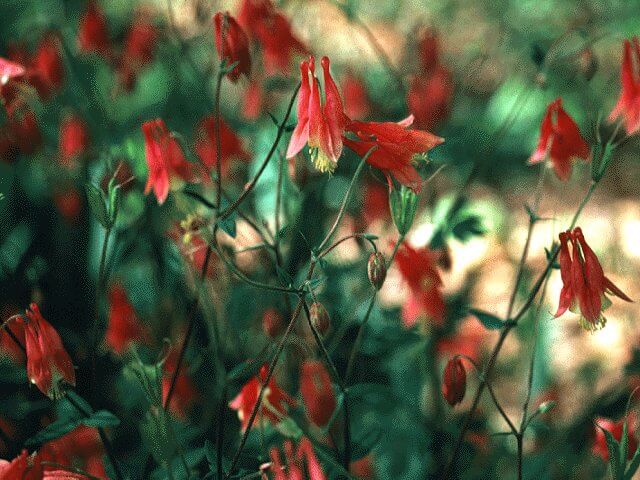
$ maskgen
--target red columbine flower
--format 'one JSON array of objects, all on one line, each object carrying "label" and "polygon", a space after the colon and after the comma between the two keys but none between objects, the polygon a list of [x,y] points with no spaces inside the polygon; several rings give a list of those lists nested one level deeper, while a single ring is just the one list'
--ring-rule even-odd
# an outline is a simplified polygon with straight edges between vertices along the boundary
[{"label": "red columbine flower", "polygon": [[[189,409],[190,409],[199,394],[197,389],[189,375],[186,373],[188,369],[186,364],[183,362],[177,378],[169,407],[176,417],[185,418]],[[178,355],[177,351],[173,349],[167,358],[163,366],[162,389],[162,395],[163,403],[165,402],[169,392],[174,372],[177,365]]]},{"label": "red columbine flower", "polygon": [[[288,406],[293,406],[295,402],[276,382],[274,377],[272,376],[266,389],[258,412],[254,424],[267,420],[275,424],[277,423],[286,415]],[[253,409],[257,402],[260,389],[262,384],[266,378],[268,371],[268,367],[265,363],[260,369],[259,376],[254,376],[244,385],[239,393],[229,404],[230,409],[237,410],[239,419],[242,426],[242,431],[245,431],[248,426],[250,416]]]},{"label": "red columbine flower", "polygon": [[[70,432],[42,446],[38,453],[41,461],[66,466],[78,468],[98,478],[108,478],[105,471],[103,459],[104,451],[98,432],[94,427],[80,426]],[[58,477],[54,476],[56,468],[44,463],[45,478],[74,479],[78,477]],[[88,478],[84,476],[79,478]]]},{"label": "red columbine flower", "polygon": [[274,308],[269,308],[264,311],[262,318],[262,327],[263,331],[268,337],[273,338],[277,337],[283,331],[285,324],[282,315]]},{"label": "red columbine flower", "polygon": [[442,385],[442,393],[448,404],[453,407],[458,404],[463,400],[466,390],[466,371],[462,362],[461,358],[456,356],[449,360],[444,370]]},{"label": "red columbine flower", "polygon": [[[277,448],[273,447],[270,452],[270,456],[272,461],[271,470],[274,476],[274,480],[303,480],[307,478],[310,480],[326,480],[326,476],[316,456],[309,438],[302,437],[295,452],[293,444],[290,440],[284,441],[284,449],[286,460],[286,467],[283,465],[280,453]],[[308,474],[305,476],[305,470]]]},{"label": "red columbine flower", "polygon": [[27,450],[23,450],[21,454],[10,462],[0,460],[0,479],[7,480],[41,480],[43,477],[43,469],[39,456],[35,453],[29,455]]},{"label": "red columbine flower", "polygon": [[85,153],[89,145],[89,133],[86,123],[80,117],[75,114],[70,114],[65,116],[60,125],[59,142],[59,148],[61,163],[67,167],[71,166],[76,159]]},{"label": "red columbine flower", "polygon": [[321,61],[324,74],[325,96],[324,106],[322,102],[318,82],[315,76],[315,59],[311,57],[301,63],[301,86],[298,98],[298,122],[293,132],[286,155],[288,159],[292,158],[308,143],[313,161],[317,169],[323,172],[331,172],[335,169],[343,148],[343,133],[349,120],[344,113],[342,101],[337,87],[330,74],[330,60],[324,56]]},{"label": "red columbine flower", "polygon": [[[602,429],[609,431],[617,441],[621,441],[625,419],[615,422],[605,418],[599,417],[595,420],[596,425],[595,430],[595,437],[591,452],[601,457],[607,463],[609,459],[609,454],[605,435]],[[628,440],[628,447],[627,460],[630,460],[638,447],[638,441],[636,437],[636,416],[633,411],[627,416]]]},{"label": "red columbine flower", "polygon": [[47,99],[61,88],[64,80],[64,66],[59,47],[59,40],[55,35],[49,34],[44,37],[40,43],[31,61],[30,72],[30,79],[41,98]]},{"label": "red columbine flower", "polygon": [[145,139],[145,153],[149,174],[145,190],[146,195],[153,189],[159,204],[163,204],[168,195],[171,177],[176,175],[185,180],[191,179],[192,175],[190,166],[186,160],[178,141],[173,137],[162,119],[156,119],[143,123],[142,128]]},{"label": "red columbine flower", "polygon": [[427,248],[415,249],[404,243],[397,252],[396,262],[402,276],[407,283],[411,293],[403,308],[402,315],[403,321],[406,327],[412,327],[420,316],[425,315],[430,320],[440,326],[444,320],[444,312],[445,306],[441,291],[442,281],[436,266],[438,255]]},{"label": "red columbine flower", "polygon": [[342,89],[344,93],[344,109],[348,117],[353,118],[362,118],[368,116],[371,110],[371,106],[366,87],[363,81],[350,72],[348,72],[342,79]]},{"label": "red columbine flower", "polygon": [[22,65],[0,57],[0,85],[4,85],[10,80],[24,75],[26,71]]},{"label": "red columbine flower", "polygon": [[227,66],[237,62],[237,64],[227,75],[232,82],[236,82],[242,74],[248,77],[251,69],[251,59],[249,51],[249,42],[247,36],[235,19],[227,12],[217,12],[213,18],[215,27],[215,43],[216,49],[221,60],[225,60]]},{"label": "red columbine flower", "polygon": [[562,101],[559,97],[548,106],[541,124],[539,144],[529,160],[529,164],[534,164],[545,161],[548,157],[558,178],[563,181],[567,181],[571,174],[573,158],[578,158],[588,161],[590,156],[590,150],[589,146],[582,136],[577,125],[562,107]]},{"label": "red columbine flower", "polygon": [[[196,129],[195,138],[195,152],[206,167],[212,168],[217,164],[217,150],[215,134],[215,118],[212,116],[207,116],[200,121]],[[231,128],[220,118],[220,132],[221,154],[222,165],[221,166],[223,177],[228,174],[230,164],[233,159],[249,160],[251,157],[244,149],[241,140]]]},{"label": "red columbine flower", "polygon": [[261,44],[265,69],[269,75],[280,72],[288,72],[291,57],[294,52],[302,54],[308,53],[307,47],[293,34],[290,23],[286,17],[277,11],[270,0],[244,0],[238,15],[238,20],[248,35]]},{"label": "red columbine flower", "polygon": [[[560,232],[560,243],[559,261],[563,286],[560,294],[559,307],[554,317],[559,317],[569,309],[581,315],[580,322],[583,327],[588,330],[596,330],[601,328],[606,324],[606,319],[602,313],[611,303],[604,293],[616,296],[626,301],[633,301],[608,279],[604,275],[603,270],[597,257],[586,241],[580,228],[576,227],[573,231]],[[572,247],[570,252],[569,241]]]},{"label": "red columbine flower", "polygon": [[91,0],[88,3],[85,10],[80,19],[77,38],[78,48],[82,53],[96,53],[108,59],[111,54],[111,49],[106,20],[103,12],[99,5],[96,1]]},{"label": "red columbine flower", "polygon": [[344,144],[359,155],[364,156],[373,146],[378,148],[369,156],[367,163],[383,171],[391,183],[390,177],[394,177],[399,182],[416,191],[421,189],[421,178],[414,166],[414,156],[425,153],[436,146],[444,142],[442,138],[422,130],[413,130],[409,129],[413,122],[413,115],[398,123],[390,122],[368,122],[352,121],[346,126],[346,130],[355,134],[358,140],[352,140],[344,136]]},{"label": "red columbine flower", "polygon": [[148,329],[145,325],[140,323],[135,311],[128,298],[125,290],[121,285],[117,284],[112,286],[109,295],[109,321],[107,330],[105,336],[105,340],[108,346],[118,355],[122,355],[132,342],[140,342],[145,343],[149,341],[150,334]]},{"label": "red columbine flower", "polygon": [[26,312],[27,318],[24,322],[26,355],[27,355],[27,375],[31,383],[35,384],[41,392],[53,399],[61,398],[64,394],[63,384],[75,386],[75,371],[71,359],[65,349],[58,333],[42,316],[37,305],[32,303]]},{"label": "red columbine flower", "polygon": [[247,87],[243,98],[242,113],[243,117],[249,120],[255,120],[260,116],[263,107],[264,95],[263,86],[260,80],[253,79]]},{"label": "red columbine flower", "polygon": [[130,91],[134,88],[137,77],[141,70],[149,63],[153,60],[158,34],[156,26],[149,20],[149,12],[139,11],[126,37],[124,49],[121,55],[118,70],[121,83],[126,91]]},{"label": "red columbine flower", "polygon": [[76,188],[69,188],[58,191],[54,194],[53,200],[56,207],[60,214],[69,222],[73,224],[77,223],[79,221],[79,217],[82,210],[82,199]]},{"label": "red columbine flower", "polygon": [[637,37],[633,37],[633,48],[629,40],[624,40],[624,44],[623,58],[621,66],[621,92],[617,102],[609,117],[609,121],[615,121],[619,116],[623,118],[625,128],[628,134],[630,135],[640,130],[640,43]]},{"label": "red columbine flower", "polygon": [[326,426],[334,412],[336,407],[336,400],[330,377],[322,362],[315,360],[304,361],[301,367],[300,389],[306,412],[309,419],[316,425],[320,427]]}]

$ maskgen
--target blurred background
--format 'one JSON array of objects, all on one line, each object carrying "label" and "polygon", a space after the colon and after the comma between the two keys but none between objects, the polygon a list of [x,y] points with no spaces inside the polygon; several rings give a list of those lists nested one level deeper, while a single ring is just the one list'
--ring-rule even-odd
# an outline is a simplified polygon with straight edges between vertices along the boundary
[{"label": "blurred background", "polygon": [[[369,320],[354,375],[363,387],[354,402],[354,436],[368,452],[377,478],[438,478],[474,393],[478,377],[471,369],[466,400],[453,410],[442,402],[438,384],[448,358],[460,352],[484,363],[498,336],[466,312],[470,306],[505,317],[530,219],[524,206],[532,202],[542,166],[526,165],[538,142],[540,123],[548,103],[559,97],[592,146],[599,130],[606,140],[615,127],[606,121],[619,95],[622,40],[638,33],[640,13],[634,1],[437,1],[275,1],[302,45],[317,57],[327,54],[351,118],[396,122],[413,112],[417,125],[446,139],[430,153],[423,175],[432,178],[423,190],[416,220],[406,240],[411,246],[443,249],[449,260],[439,264],[446,306],[443,326],[427,320],[412,328],[404,327],[400,316],[410,293],[398,269],[392,266]],[[0,121],[0,307],[3,320],[35,301],[60,333],[78,368],[78,391],[98,407],[114,411],[123,422],[113,433],[117,449],[136,479],[150,448],[136,423],[144,404],[142,393],[130,394],[132,381],[123,371],[130,359],[102,345],[98,359],[101,376],[98,391],[88,391],[88,335],[96,307],[106,330],[110,302],[95,290],[104,230],[90,215],[83,184],[105,185],[115,170],[126,191],[108,252],[109,289],[120,284],[152,339],[139,347],[145,363],[157,358],[167,337],[175,348],[186,327],[186,313],[205,246],[185,238],[185,219],[211,213],[186,193],[188,186],[173,184],[169,202],[160,207],[142,192],[147,176],[141,123],[162,117],[193,155],[201,155],[202,119],[212,114],[217,64],[211,18],[218,9],[237,14],[240,3],[197,0],[98,1],[106,18],[113,56],[83,52],[77,36],[85,1],[0,0],[0,56],[46,65],[52,62],[45,49],[51,34],[61,60],[59,80],[48,87],[24,86],[25,106],[17,119],[3,111]],[[493,387],[507,414],[519,423],[526,391],[527,371],[536,337],[531,409],[550,399],[558,405],[534,421],[525,438],[525,478],[605,478],[607,464],[591,451],[596,417],[620,418],[640,372],[638,305],[613,300],[604,329],[591,333],[583,330],[572,312],[554,320],[562,282],[554,269],[542,297],[504,344],[494,376]],[[281,295],[256,290],[234,279],[214,257],[194,347],[187,354],[189,378],[196,394],[185,394],[185,415],[176,427],[179,442],[195,452],[212,433],[219,383],[211,338],[221,338],[222,364],[227,372],[247,359],[259,358],[272,341],[262,330],[265,310],[288,311]],[[358,160],[347,151],[334,175],[321,175],[302,154],[294,163],[271,161],[246,208],[261,230],[275,231],[276,179],[282,174],[282,248],[288,275],[303,281],[311,251],[333,219]],[[633,137],[624,142],[578,223],[610,279],[634,300],[640,299],[637,280],[640,267],[639,141]],[[222,84],[221,117],[238,138],[237,150],[225,154],[225,180],[233,197],[254,174],[275,138],[274,119],[282,119],[297,79],[302,51],[293,52],[288,67],[272,73],[254,45],[251,77]],[[342,372],[370,297],[366,276],[367,246],[345,241],[326,259],[317,293],[333,319],[327,342]],[[538,224],[534,231],[516,309],[547,262],[545,251],[567,226],[590,184],[590,165],[577,161],[570,182],[561,182],[550,169],[544,174]],[[0,336],[5,352],[0,370],[0,422],[13,432],[11,441],[0,441],[1,458],[13,458],[25,440],[62,412],[25,384],[14,349]],[[498,412],[485,394],[463,449],[460,478],[512,478],[515,474],[515,444]],[[385,181],[380,172],[366,168],[338,236],[364,231],[377,235],[379,248],[388,255],[398,235],[389,216]],[[250,248],[261,241],[254,228],[238,217],[236,236],[222,239],[240,269],[255,278],[276,279],[269,252]],[[300,326],[276,376],[288,392],[297,392],[296,366],[309,349],[310,332]],[[64,155],[61,124],[72,115],[82,119],[89,133],[82,155]],[[234,411],[226,412],[230,432],[239,429]],[[212,184],[201,183],[197,192],[212,198]],[[259,455],[242,460],[247,472],[254,468]],[[452,228],[451,208],[456,203],[458,228]],[[237,438],[229,434],[226,441],[231,456]],[[246,378],[230,387],[234,397]],[[276,152],[283,158],[287,135]],[[152,478],[165,478],[159,467]]]}]

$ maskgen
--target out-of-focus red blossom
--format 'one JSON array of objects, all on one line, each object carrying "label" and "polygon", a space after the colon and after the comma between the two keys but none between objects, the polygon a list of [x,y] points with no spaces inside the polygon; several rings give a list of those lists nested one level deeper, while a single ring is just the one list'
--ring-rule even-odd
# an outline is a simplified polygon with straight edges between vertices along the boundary
[{"label": "out-of-focus red blossom", "polygon": [[287,73],[289,69],[291,58],[294,53],[307,54],[309,49],[294,35],[289,21],[282,13],[278,12],[270,0],[243,0],[238,16],[238,21],[250,38],[258,42],[262,46],[263,60],[267,74],[271,75],[275,73]]},{"label": "out-of-focus red blossom", "polygon": [[[192,406],[199,395],[197,388],[187,373],[188,367],[183,363],[176,381],[170,404],[169,409],[173,414],[181,418],[185,418],[189,410]],[[165,402],[170,389],[174,372],[177,365],[178,353],[174,348],[170,353],[165,362],[163,367],[162,392],[163,403]]]},{"label": "out-of-focus red blossom", "polygon": [[[217,150],[215,134],[216,122],[214,116],[207,116],[201,120],[197,126],[195,136],[195,149],[196,153],[200,159],[207,167],[212,168],[217,164]],[[241,140],[231,128],[220,118],[220,130],[221,158],[222,162],[221,167],[223,176],[227,175],[229,171],[231,161],[234,159],[248,160],[252,157],[244,150]]]},{"label": "out-of-focus red blossom", "polygon": [[486,335],[486,330],[480,326],[476,319],[469,316],[460,325],[457,331],[448,336],[439,337],[437,344],[437,351],[440,356],[449,356],[459,354],[469,357],[475,360],[479,359],[484,339]]},{"label": "out-of-focus red blossom", "polygon": [[30,81],[36,89],[41,98],[48,99],[62,87],[64,79],[64,66],[59,47],[59,39],[53,34],[47,34],[42,40],[32,58],[30,68]]},{"label": "out-of-focus red blossom", "polygon": [[632,37],[633,47],[629,40],[625,39],[623,46],[623,57],[621,67],[621,92],[617,102],[609,117],[609,121],[614,122],[617,118],[622,117],[625,129],[629,135],[636,133],[640,130],[640,43],[637,37]]},{"label": "out-of-focus red blossom", "polygon": [[408,328],[412,327],[422,315],[426,316],[428,320],[439,326],[443,324],[445,308],[443,297],[441,292],[442,282],[436,266],[437,254],[427,248],[415,249],[405,243],[399,249],[396,255],[396,263],[402,276],[409,286],[410,294],[402,309],[402,317],[404,325]]},{"label": "out-of-focus red blossom", "polygon": [[[606,463],[609,459],[609,454],[606,441],[606,437],[602,429],[609,431],[617,441],[621,441],[625,419],[615,422],[605,418],[599,417],[595,419],[595,438],[592,448],[592,452],[596,455],[600,456]],[[638,441],[636,437],[637,420],[635,412],[631,412],[627,417],[628,439],[628,448],[627,459],[630,460],[638,447]]]},{"label": "out-of-focus red blossom", "polygon": [[347,72],[342,79],[341,85],[344,96],[344,111],[349,118],[363,118],[369,115],[371,111],[371,105],[366,88],[362,80],[351,72]]},{"label": "out-of-focus red blossom", "polygon": [[95,53],[102,56],[108,60],[111,56],[111,48],[107,26],[107,22],[101,7],[96,1],[90,0],[80,19],[77,38],[78,46],[79,51],[83,53]]},{"label": "out-of-focus red blossom", "polygon": [[[268,421],[274,424],[278,423],[282,417],[286,415],[288,407],[295,405],[295,401],[277,384],[274,376],[272,376],[265,391],[261,405],[256,416],[254,425],[264,421]],[[256,404],[262,384],[267,377],[268,369],[268,364],[261,365],[259,375],[253,377],[244,385],[239,393],[229,404],[230,408],[237,411],[238,417],[241,423],[242,431],[245,431],[248,425],[251,413]]]},{"label": "out-of-focus red blossom", "polygon": [[[596,255],[586,242],[581,229],[577,227],[573,230],[560,233],[560,243],[559,262],[563,286],[560,294],[559,305],[555,317],[559,317],[569,309],[581,315],[580,322],[583,327],[588,330],[596,330],[605,326],[606,320],[602,313],[611,303],[604,293],[616,296],[628,302],[633,301],[606,277]],[[569,242],[572,247],[570,253]]]},{"label": "out-of-focus red blossom", "polygon": [[371,454],[370,454],[350,463],[349,472],[354,476],[360,479],[365,480],[372,480],[376,478],[374,467],[374,463]]},{"label": "out-of-focus red blossom", "polygon": [[442,393],[447,402],[450,406],[454,406],[458,404],[463,400],[466,390],[466,371],[460,357],[456,356],[449,360],[444,370],[442,384]]},{"label": "out-of-focus red blossom", "polygon": [[343,136],[345,128],[349,121],[345,114],[340,94],[330,72],[330,60],[326,57],[322,57],[321,61],[324,77],[325,100],[323,106],[318,81],[315,76],[315,59],[311,57],[301,63],[301,86],[298,97],[298,106],[297,110],[298,122],[292,134],[286,155],[288,159],[295,157],[307,143],[311,152],[311,156],[316,168],[322,172],[332,172],[336,167],[343,148]]},{"label": "out-of-focus red blossom", "polygon": [[430,130],[435,128],[448,114],[453,94],[453,84],[450,71],[443,66],[439,66],[427,74],[415,75],[411,81],[409,90],[407,94],[407,103],[410,111],[414,114],[416,126],[423,129]]},{"label": "out-of-focus red blossom", "polygon": [[582,136],[576,123],[566,112],[562,106],[562,99],[558,98],[549,104],[541,124],[539,144],[529,160],[529,164],[543,163],[548,157],[558,178],[563,181],[567,181],[571,175],[573,160],[577,158],[588,161],[590,157],[590,147]]},{"label": "out-of-focus red blossom", "polygon": [[191,169],[177,140],[173,137],[162,119],[156,119],[145,122],[142,126],[145,142],[145,152],[146,160],[149,171],[147,183],[145,187],[145,195],[153,189],[159,205],[163,204],[169,194],[170,178],[176,175],[185,180],[192,179]]},{"label": "out-of-focus red blossom", "polygon": [[262,328],[264,332],[268,337],[273,338],[277,337],[282,331],[284,326],[283,316],[274,308],[269,308],[263,313],[262,320]]},{"label": "out-of-focus red blossom", "polygon": [[369,225],[377,220],[382,220],[386,221],[390,219],[389,202],[389,190],[387,185],[376,182],[371,182],[366,185],[364,195],[364,202],[362,214],[367,225]]},{"label": "out-of-focus red blossom", "polygon": [[315,360],[306,360],[301,366],[300,389],[307,416],[314,424],[320,427],[326,426],[334,412],[336,407],[336,399],[330,377],[322,362]]},{"label": "out-of-focus red blossom", "polygon": [[125,45],[121,55],[118,70],[120,81],[126,91],[130,91],[134,88],[137,77],[144,67],[152,61],[154,57],[154,52],[158,36],[158,31],[156,27],[149,19],[149,13],[141,10],[136,15],[136,17],[131,25],[125,41]]},{"label": "out-of-focus red blossom", "polygon": [[26,71],[24,66],[1,57],[0,58],[0,84],[6,84],[10,80],[14,78],[20,77],[24,75]]},{"label": "out-of-focus red blossom", "polygon": [[0,479],[5,480],[41,480],[43,477],[43,468],[41,464],[41,460],[36,453],[30,455],[27,450],[23,450],[22,453],[10,462],[4,460],[0,460]]},{"label": "out-of-focus red blossom", "polygon": [[105,336],[105,341],[109,348],[118,355],[122,355],[128,348],[130,344],[135,342],[146,343],[150,342],[150,333],[148,328],[140,322],[123,286],[119,284],[114,284],[109,291],[109,317],[107,330]]},{"label": "out-of-focus red blossom", "polygon": [[[326,476],[319,462],[309,439],[305,437],[302,437],[295,452],[293,444],[290,440],[285,441],[283,446],[286,460],[286,465],[282,463],[280,452],[275,446],[270,450],[270,456],[272,461],[271,470],[274,476],[274,480],[303,480],[307,478],[310,480],[326,480]],[[305,476],[305,470],[308,475]]]},{"label": "out-of-focus red blossom", "polygon": [[233,82],[237,81],[241,75],[249,76],[251,69],[251,59],[249,51],[249,41],[247,35],[234,18],[227,12],[218,12],[213,16],[215,31],[215,43],[216,49],[221,60],[224,60],[227,66],[237,62],[237,64],[232,70],[227,73],[227,77]]},{"label": "out-of-focus red blossom", "polygon": [[[48,462],[71,467],[77,467],[95,477],[108,479],[103,463],[104,449],[98,433],[95,428],[84,426],[80,426],[65,435],[42,446],[38,454],[42,462]],[[55,471],[56,467],[44,466],[45,473],[49,470]]]},{"label": "out-of-focus red blossom", "polygon": [[373,146],[377,147],[369,157],[367,162],[384,173],[391,184],[390,176],[418,193],[421,188],[422,179],[414,166],[414,155],[425,153],[440,144],[445,140],[424,130],[409,129],[413,122],[413,114],[399,123],[389,122],[369,122],[353,121],[346,126],[346,130],[355,134],[359,140],[352,140],[346,137],[343,143],[360,156],[364,156]]},{"label": "out-of-focus red blossom", "polygon": [[35,113],[31,110],[26,110],[22,112],[17,112],[10,117],[6,127],[14,144],[20,152],[25,155],[30,155],[36,152],[42,146],[42,137]]},{"label": "out-of-focus red blossom", "polygon": [[258,118],[262,111],[264,93],[262,83],[256,80],[252,80],[247,87],[243,99],[242,114],[245,119],[250,120],[254,120]]},{"label": "out-of-focus red blossom", "polygon": [[425,29],[420,34],[417,47],[418,57],[418,70],[411,80],[410,87],[407,93],[407,102],[409,109],[415,116],[415,123],[418,128],[430,130],[436,127],[448,114],[453,94],[453,82],[450,70],[440,63],[440,43],[438,35],[430,29]]},{"label": "out-of-focus red blossom", "polygon": [[86,123],[77,115],[72,113],[65,116],[60,124],[59,143],[59,149],[61,164],[68,167],[72,166],[75,161],[86,152],[90,142],[89,133]]},{"label": "out-of-focus red blossom", "polygon": [[67,189],[56,192],[53,197],[54,203],[59,213],[63,216],[65,220],[72,224],[76,223],[80,220],[80,216],[82,209],[82,199],[76,188],[67,188]]},{"label": "out-of-focus red blossom", "polygon": [[64,396],[64,384],[75,386],[75,371],[70,357],[64,348],[60,337],[56,330],[42,316],[37,305],[32,303],[26,312],[27,320],[23,319],[27,364],[27,375],[31,383],[35,384],[41,392],[53,399],[58,399]]},{"label": "out-of-focus red blossom", "polygon": [[[207,252],[207,243],[198,234],[192,234],[187,240],[184,235],[176,240],[181,251],[187,258],[191,264],[195,272],[199,275],[203,268]],[[212,253],[210,257],[205,275],[209,278],[213,277],[216,271],[215,253]]]}]

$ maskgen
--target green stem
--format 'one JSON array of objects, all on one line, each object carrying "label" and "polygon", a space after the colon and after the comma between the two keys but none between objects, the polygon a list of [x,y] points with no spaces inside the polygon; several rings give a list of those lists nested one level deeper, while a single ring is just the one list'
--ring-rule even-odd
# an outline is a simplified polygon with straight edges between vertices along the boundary
[{"label": "green stem", "polygon": [[220,108],[220,97],[223,74],[220,69],[216,77],[216,84],[214,104],[215,127],[216,159],[216,204],[220,209],[222,193],[222,172],[221,165],[222,161],[221,142]]},{"label": "green stem", "polygon": [[364,332],[374,306],[377,292],[374,292],[371,298],[364,317],[358,329],[357,335],[351,350],[348,361],[346,371],[344,378],[344,383],[348,386],[351,378],[357,356],[364,336]]},{"label": "green stem", "polygon": [[112,230],[111,228],[106,228],[101,251],[101,252],[97,282],[96,297],[96,308],[93,321],[92,329],[91,368],[91,375],[92,383],[95,383],[96,365],[96,352],[98,348],[99,338],[99,319],[100,301],[101,295],[106,294],[105,290],[106,284],[105,271],[108,246],[109,241]]}]

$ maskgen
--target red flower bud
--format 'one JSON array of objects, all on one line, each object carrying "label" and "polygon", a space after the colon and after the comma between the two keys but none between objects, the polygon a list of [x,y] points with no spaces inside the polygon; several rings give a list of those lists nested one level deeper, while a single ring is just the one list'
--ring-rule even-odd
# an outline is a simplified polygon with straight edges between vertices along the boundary
[{"label": "red flower bud", "polygon": [[369,281],[376,290],[380,290],[386,278],[387,269],[386,265],[386,261],[384,255],[380,252],[375,252],[370,255],[368,262],[367,269]]},{"label": "red flower bud", "polygon": [[301,372],[300,389],[307,415],[311,422],[320,427],[325,427],[331,418],[336,407],[336,400],[330,377],[322,362],[316,360],[312,361],[305,361],[301,367]]},{"label": "red flower bud", "polygon": [[237,64],[232,70],[227,73],[227,77],[233,82],[237,81],[242,73],[248,77],[251,69],[251,60],[249,52],[249,44],[247,36],[235,19],[227,12],[225,13],[219,12],[213,17],[215,28],[215,44],[219,57],[224,60],[227,66],[237,62]]},{"label": "red flower bud", "polygon": [[327,311],[323,305],[319,302],[314,302],[310,308],[310,316],[313,326],[317,329],[320,334],[324,334],[330,329],[331,323],[329,315]]},{"label": "red flower bud", "polygon": [[80,20],[77,39],[79,50],[84,53],[90,53],[94,52],[106,58],[110,57],[110,49],[109,36],[105,17],[99,5],[94,1],[90,1],[87,6]]},{"label": "red flower bud", "polygon": [[278,336],[282,332],[283,326],[283,321],[282,317],[275,308],[270,308],[264,311],[262,322],[262,327],[265,334],[269,337],[274,338]]},{"label": "red flower bud", "polygon": [[61,398],[65,394],[63,384],[75,386],[75,371],[71,359],[65,349],[58,333],[42,316],[37,305],[32,303],[26,312],[27,318],[25,322],[25,343],[27,359],[27,374],[30,382],[36,385],[42,393],[53,399]]},{"label": "red flower bud", "polygon": [[442,392],[448,404],[453,407],[462,401],[464,397],[466,389],[466,371],[460,357],[453,357],[447,364],[444,371],[442,385]]},{"label": "red flower bud", "polygon": [[76,223],[79,219],[82,208],[82,200],[77,190],[73,188],[72,188],[55,193],[53,200],[57,209],[66,220],[71,223]]},{"label": "red flower bud", "polygon": [[37,50],[34,55],[31,64],[31,81],[41,97],[47,99],[61,88],[64,80],[64,66],[58,44],[59,40],[53,35],[47,35],[40,43]]}]

